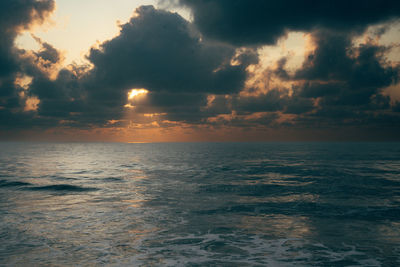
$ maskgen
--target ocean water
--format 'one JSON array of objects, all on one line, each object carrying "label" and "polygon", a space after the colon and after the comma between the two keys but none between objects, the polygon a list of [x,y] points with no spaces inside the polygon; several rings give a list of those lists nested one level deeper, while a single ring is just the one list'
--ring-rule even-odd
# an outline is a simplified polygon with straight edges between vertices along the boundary
[{"label": "ocean water", "polygon": [[400,266],[400,143],[161,143],[155,144],[87,143],[0,143],[0,266],[232,266]]}]

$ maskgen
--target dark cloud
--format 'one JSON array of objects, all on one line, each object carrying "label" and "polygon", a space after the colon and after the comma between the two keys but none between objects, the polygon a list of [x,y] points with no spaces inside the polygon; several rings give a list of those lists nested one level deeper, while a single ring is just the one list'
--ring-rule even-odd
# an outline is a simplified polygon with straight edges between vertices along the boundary
[{"label": "dark cloud", "polygon": [[393,104],[392,109],[392,111],[399,113],[400,113],[400,102],[398,101],[397,101]]},{"label": "dark cloud", "polygon": [[216,116],[222,114],[231,114],[232,110],[232,97],[228,95],[215,95],[217,96],[212,96],[209,100],[206,107],[202,110],[205,115],[205,116],[210,117]]},{"label": "dark cloud", "polygon": [[91,49],[88,59],[94,64],[93,76],[101,85],[112,86],[118,90],[126,90],[130,88],[146,88],[151,91],[181,92],[185,93],[189,92],[226,93],[237,92],[242,88],[246,78],[245,65],[254,61],[248,53],[238,57],[242,64],[233,66],[229,63],[235,54],[235,47],[206,41],[201,39],[200,35],[192,29],[190,23],[185,20],[177,14],[155,9],[151,6],[142,6],[136,10],[137,16],[133,17],[127,24],[122,25],[120,34],[115,38],[102,44],[100,49]]},{"label": "dark cloud", "polygon": [[356,0],[317,1],[313,0],[305,0],[301,1],[295,0],[272,1],[256,0],[221,0],[217,1],[209,0],[180,0],[181,4],[190,7],[193,12],[194,22],[204,35],[238,45],[251,45],[274,44],[278,38],[290,31],[310,31],[317,28],[324,28],[337,30],[345,32],[364,30],[366,26],[399,17],[400,11],[400,2],[392,0],[372,0],[368,1]]},{"label": "dark cloud", "polygon": [[346,87],[346,83],[342,81],[332,81],[328,83],[324,83],[323,81],[305,81],[302,86],[295,86],[295,90],[299,92],[299,96],[309,98],[315,98],[322,97],[339,94],[342,89]]},{"label": "dark cloud", "polygon": [[321,97],[326,104],[337,105],[363,105],[368,104],[373,96],[389,85],[397,83],[399,75],[399,67],[394,67],[385,60],[384,53],[389,48],[370,43],[362,44],[358,47],[353,47],[350,38],[346,35],[324,31],[320,31],[314,34],[315,41],[317,48],[308,56],[301,69],[296,72],[293,79],[301,80],[305,80],[304,86],[301,90],[300,95],[307,97]]},{"label": "dark cloud", "polygon": [[239,52],[237,55],[234,59],[236,61],[240,64],[246,66],[259,63],[259,56],[257,50],[258,49],[250,48],[241,48],[240,50],[239,48]]},{"label": "dark cloud", "polygon": [[18,71],[18,61],[15,54],[16,50],[14,46],[14,41],[17,35],[21,30],[29,28],[33,23],[42,23],[49,13],[54,9],[55,5],[53,0],[45,0],[41,1],[29,0],[2,0],[0,3],[0,34],[1,38],[0,43],[0,79],[7,79],[7,76],[13,74],[13,72]]},{"label": "dark cloud", "polygon": [[[255,112],[277,112],[296,115],[290,123],[290,127],[343,127],[347,125],[370,126],[381,127],[378,125],[383,125],[387,128],[389,124],[387,120],[393,121],[400,118],[390,112],[398,110],[398,103],[391,108],[390,103],[390,96],[382,95],[385,88],[398,83],[400,68],[398,63],[388,61],[385,56],[390,50],[392,46],[381,46],[370,40],[365,43],[354,46],[352,34],[337,31],[322,29],[312,32],[315,46],[315,50],[308,54],[302,66],[295,73],[290,73],[286,67],[289,57],[284,57],[276,62],[276,67],[265,70],[265,76],[269,79],[277,79],[293,85],[287,89],[282,83],[281,88],[268,88],[268,81],[263,89],[264,93],[246,97],[240,96],[232,98],[232,109],[239,114],[251,114]],[[256,92],[258,90],[248,90]]]},{"label": "dark cloud", "polygon": [[28,29],[32,23],[40,23],[44,21],[47,17],[50,11],[51,13],[55,6],[55,2],[51,0],[39,0],[41,1],[33,0],[2,0],[0,4],[0,15],[1,19],[0,23],[2,31],[15,35],[15,33],[22,29]]},{"label": "dark cloud", "polygon": [[347,34],[321,30],[313,33],[313,36],[316,48],[312,53],[308,55],[301,69],[297,71],[296,76],[297,79],[312,80],[344,80],[353,75],[351,71],[355,61],[351,58],[349,56],[351,46],[352,36]]},{"label": "dark cloud", "polygon": [[277,61],[277,67],[274,69],[273,74],[279,78],[279,79],[284,80],[288,80],[290,79],[290,75],[289,74],[285,68],[286,62],[287,64],[288,58],[286,57],[284,57]]},{"label": "dark cloud", "polygon": [[42,61],[45,68],[49,67],[53,64],[59,63],[61,60],[61,56],[59,51],[50,44],[46,42],[44,42],[39,38],[33,35],[31,36],[41,45],[41,49],[37,52],[33,52],[37,58],[37,59]]},{"label": "dark cloud", "polygon": [[165,118],[172,121],[177,121],[191,123],[200,123],[205,116],[202,112],[202,107],[207,106],[207,98],[206,94],[196,93],[181,93],[177,94],[173,92],[150,92],[144,100],[134,101],[130,102],[135,106],[135,112],[140,114],[153,113],[163,113]]},{"label": "dark cloud", "polygon": [[29,0],[5,0],[0,2],[0,92],[0,124],[3,128],[13,124],[18,125],[23,125],[30,124],[31,114],[21,114],[21,109],[23,109],[24,102],[19,98],[19,93],[22,89],[15,82],[16,78],[23,72],[20,56],[21,51],[14,46],[15,39],[22,30],[30,28],[34,24],[43,22],[49,13],[53,11],[55,4],[53,0],[45,0],[41,1]]},{"label": "dark cloud", "polygon": [[388,86],[392,83],[397,81],[398,70],[390,66],[385,66],[384,53],[390,48],[369,43],[363,44],[359,47],[352,47],[351,36],[339,33],[326,31],[319,31],[314,33],[315,43],[317,47],[315,51],[309,55],[301,69],[297,71],[295,78],[314,81],[333,81],[337,84],[341,81],[346,81],[348,85],[353,89],[360,88],[379,88]]},{"label": "dark cloud", "polygon": [[272,89],[266,93],[258,95],[252,96],[238,96],[233,99],[232,108],[240,114],[245,113],[263,112],[278,111],[283,109],[286,95],[286,92],[283,93],[276,89]]},{"label": "dark cloud", "polygon": [[312,99],[299,96],[300,95],[294,95],[292,96],[287,98],[286,101],[285,106],[284,113],[289,114],[302,114],[310,112],[315,108],[314,104],[314,100],[313,102]]},{"label": "dark cloud", "polygon": [[298,83],[293,89],[297,99],[312,99],[318,102],[315,108],[315,112],[305,115],[299,119],[301,123],[306,117],[317,125],[331,125],[342,126],[347,124],[362,125],[376,125],[380,123],[385,123],[385,119],[380,122],[377,118],[379,113],[384,114],[390,113],[390,97],[382,95],[383,89],[398,82],[400,70],[399,65],[388,62],[384,55],[389,51],[390,47],[381,46],[370,42],[365,43],[355,47],[351,40],[351,35],[334,31],[320,30],[313,33],[316,49],[308,55],[302,67],[293,75],[287,79]]},{"label": "dark cloud", "polygon": [[199,122],[204,116],[201,111],[206,104],[207,94],[226,94],[239,92],[244,87],[244,83],[247,77],[246,67],[251,64],[255,64],[259,61],[257,51],[253,49],[237,49],[233,46],[209,41],[202,39],[200,33],[195,30],[190,23],[177,14],[161,10],[157,10],[151,6],[142,6],[136,10],[136,15],[127,23],[121,26],[120,34],[115,38],[105,42],[97,49],[91,49],[88,58],[95,67],[83,78],[83,84],[87,91],[89,104],[100,108],[109,107],[118,112],[127,101],[126,97],[129,89],[134,88],[145,88],[150,91],[146,103],[137,103],[137,112],[161,111],[168,114],[168,119],[189,122]]}]

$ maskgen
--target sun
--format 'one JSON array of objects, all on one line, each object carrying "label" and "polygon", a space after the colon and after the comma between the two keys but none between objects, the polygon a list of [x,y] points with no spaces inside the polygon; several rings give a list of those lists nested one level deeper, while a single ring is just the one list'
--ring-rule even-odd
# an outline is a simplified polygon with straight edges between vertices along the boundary
[{"label": "sun", "polygon": [[139,88],[141,89],[131,89],[128,93],[128,99],[130,100],[134,98],[139,95],[143,95],[148,93],[149,91],[143,88]]}]

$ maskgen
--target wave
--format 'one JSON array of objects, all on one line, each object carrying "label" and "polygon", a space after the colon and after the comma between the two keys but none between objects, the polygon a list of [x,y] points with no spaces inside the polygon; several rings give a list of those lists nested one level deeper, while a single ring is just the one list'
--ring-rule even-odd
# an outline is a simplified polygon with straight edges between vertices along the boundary
[{"label": "wave", "polygon": [[32,184],[25,182],[14,181],[0,180],[0,188],[3,187],[14,187],[27,186],[32,185]]},{"label": "wave", "polygon": [[25,188],[28,190],[37,191],[61,191],[78,192],[95,191],[99,189],[95,188],[87,187],[82,187],[73,185],[65,184],[58,184],[54,185],[38,186],[33,187],[29,187]]},{"label": "wave", "polygon": [[0,180],[0,188],[15,187],[22,187],[23,190],[38,191],[60,191],[79,192],[94,191],[98,190],[98,188],[88,187],[84,187],[67,184],[59,184],[40,186],[36,186],[32,183],[16,181]]}]

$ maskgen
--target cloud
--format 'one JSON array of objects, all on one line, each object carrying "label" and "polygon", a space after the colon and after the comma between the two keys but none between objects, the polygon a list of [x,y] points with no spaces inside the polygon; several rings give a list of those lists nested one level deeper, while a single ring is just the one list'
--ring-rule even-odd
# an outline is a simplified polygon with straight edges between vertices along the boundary
[{"label": "cloud", "polygon": [[41,1],[29,0],[5,0],[0,2],[0,91],[0,124],[4,127],[14,124],[21,125],[29,124],[30,114],[18,114],[24,107],[24,102],[20,99],[19,94],[22,89],[15,81],[23,70],[20,55],[21,51],[14,46],[14,42],[17,35],[23,30],[29,29],[34,24],[42,23],[53,10],[55,6],[54,0],[45,0]]},{"label": "cloud", "polygon": [[45,0],[41,1],[29,0],[5,0],[0,2],[0,33],[1,37],[0,44],[0,79],[6,79],[8,75],[12,75],[13,72],[18,71],[18,60],[16,57],[16,50],[14,46],[14,41],[18,33],[25,29],[29,29],[34,24],[43,22],[49,13],[53,11],[55,4],[53,0]]},{"label": "cloud", "polygon": [[317,28],[323,28],[346,32],[352,31],[357,32],[363,31],[367,26],[399,17],[400,11],[400,2],[391,0],[373,0],[369,1],[355,0],[320,1],[306,0],[302,1],[294,0],[273,1],[253,0],[237,0],[233,2],[229,0],[212,1],[208,0],[180,0],[181,4],[192,9],[195,24],[203,34],[209,37],[238,45],[253,45],[274,44],[278,39],[289,31],[311,31]]},{"label": "cloud", "polygon": [[45,68],[49,67],[53,64],[59,63],[62,59],[60,52],[50,44],[46,42],[44,42],[39,38],[35,36],[32,33],[32,37],[40,44],[41,48],[38,52],[34,52],[35,57],[36,56],[37,60],[41,60],[42,61]]},{"label": "cloud", "polygon": [[[247,88],[251,95],[241,94],[231,96],[229,106],[238,114],[253,114],[261,112],[277,113],[276,119],[270,121],[272,127],[280,124],[284,128],[289,124],[294,129],[303,127],[324,128],[334,127],[338,128],[351,126],[380,128],[384,125],[387,132],[390,122],[400,121],[400,117],[391,111],[398,111],[398,103],[391,107],[391,97],[384,94],[384,89],[398,83],[400,71],[400,65],[396,62],[389,61],[386,56],[395,45],[383,46],[371,39],[366,39],[364,43],[357,45],[353,43],[353,34],[334,30],[320,29],[311,33],[315,49],[306,54],[303,65],[294,72],[288,72],[286,64],[290,55],[277,60],[275,68],[269,67],[260,76],[251,78],[256,80],[267,79],[259,88]],[[242,125],[246,124],[247,117],[242,117]]]},{"label": "cloud", "polygon": [[[379,45],[369,40],[355,47],[352,42],[351,35],[335,31],[319,30],[312,33],[316,47],[307,57],[302,66],[292,76],[285,78],[297,84],[293,88],[295,94],[292,98],[313,100],[316,104],[313,112],[297,118],[299,124],[305,121],[313,121],[315,125],[325,125],[336,126],[353,125],[376,126],[387,123],[381,115],[390,113],[390,97],[382,94],[384,89],[389,86],[398,83],[400,68],[399,64],[388,61],[384,56],[392,47]],[[395,115],[391,113],[390,120],[395,119]],[[379,117],[383,120],[375,119]]]},{"label": "cloud", "polygon": [[275,111],[279,111],[283,109],[284,104],[286,95],[285,92],[281,92],[276,89],[272,89],[268,91],[268,92],[253,96],[236,96],[233,100],[233,109],[239,113],[239,114],[243,113],[266,112]]},{"label": "cloud", "polygon": [[246,78],[246,73],[244,69],[247,65],[243,64],[232,66],[229,61],[235,54],[235,48],[231,46],[202,40],[200,34],[193,29],[189,23],[177,14],[155,9],[151,6],[142,6],[136,10],[136,15],[127,23],[121,26],[120,34],[115,38],[103,43],[99,49],[92,49],[87,57],[94,66],[92,77],[105,86],[112,86],[118,90],[126,90],[130,88],[145,88],[154,92],[192,92],[223,93],[237,92],[241,89]]},{"label": "cloud", "polygon": [[[39,101],[36,116],[57,126],[61,123],[78,127],[90,127],[96,125],[103,125],[110,120],[120,120],[125,114],[124,106],[127,101],[127,92],[132,88],[145,88],[150,92],[145,103],[136,103],[137,112],[147,113],[159,110],[168,113],[168,118],[180,121],[198,121],[202,119],[201,109],[206,103],[207,95],[237,93],[243,88],[247,75],[246,69],[248,65],[257,63],[257,52],[252,49],[237,49],[233,46],[204,40],[191,24],[176,13],[156,9],[152,6],[143,6],[136,9],[135,14],[128,23],[122,25],[118,36],[101,44],[98,49],[92,48],[87,57],[92,65],[91,69],[81,66],[71,66],[55,71],[62,58],[60,52],[49,44],[35,37],[42,48],[37,52],[19,51],[18,65],[20,72],[33,78],[28,90],[23,93],[27,97],[37,97]],[[15,93],[16,100],[22,98]],[[15,78],[11,76],[10,83]]]},{"label": "cloud", "polygon": [[[131,120],[138,127],[164,127],[180,125],[187,127],[224,127],[251,128],[264,127],[292,129],[342,127],[385,127],[385,131],[395,122],[400,122],[399,104],[383,93],[385,88],[398,83],[400,69],[398,62],[390,62],[386,56],[396,44],[384,46],[371,39],[355,45],[354,39],[370,25],[396,18],[399,10],[398,2],[356,1],[317,2],[299,1],[272,2],[268,1],[195,1],[183,0],[179,2],[192,8],[195,22],[188,22],[178,14],[148,6],[139,7],[132,18],[121,26],[119,34],[89,51],[87,56],[90,66],[78,65],[62,66],[63,55],[52,45],[35,37],[40,46],[39,51],[26,51],[13,46],[18,33],[34,24],[43,22],[54,7],[53,1],[2,1],[3,7],[11,10],[16,17],[5,14],[0,19],[4,40],[0,40],[0,126],[8,129],[67,127],[85,129],[100,127],[119,127]],[[314,49],[306,54],[303,64],[295,71],[286,66],[293,55],[289,53],[264,70],[258,52],[259,46],[273,43],[290,30],[308,31],[314,43]],[[148,92],[142,97],[128,99],[128,91],[134,88],[145,88]],[[379,38],[389,27],[385,24],[375,31]]]},{"label": "cloud", "polygon": [[207,94],[225,94],[236,93],[243,89],[247,75],[246,66],[257,63],[257,52],[251,49],[238,50],[233,46],[203,39],[190,23],[184,19],[179,14],[156,9],[152,6],[143,6],[138,8],[129,22],[121,26],[120,34],[116,37],[103,43],[98,49],[91,49],[88,58],[94,67],[85,78],[85,86],[88,90],[88,97],[97,103],[104,102],[105,105],[121,108],[126,102],[126,92],[132,88],[145,88],[150,91],[146,105],[138,103],[138,112],[149,112],[150,108],[168,113],[168,118],[181,121],[197,121],[202,117],[200,110],[206,101]]},{"label": "cloud", "polygon": [[353,46],[348,35],[326,31],[319,31],[314,34],[315,41],[317,48],[307,58],[303,65],[295,74],[293,78],[294,79],[307,81],[302,90],[301,95],[311,97],[322,97],[326,103],[352,105],[362,105],[370,102],[372,96],[378,93],[384,88],[398,82],[399,74],[399,66],[393,66],[385,60],[384,53],[390,48],[368,42],[357,47]]},{"label": "cloud", "polygon": [[140,114],[159,113],[166,114],[161,117],[173,121],[193,123],[200,123],[205,116],[202,112],[201,108],[207,104],[207,98],[206,94],[198,93],[179,93],[179,94],[172,92],[150,92],[144,100],[140,100],[132,103],[135,107],[135,112]]}]

